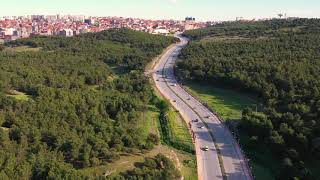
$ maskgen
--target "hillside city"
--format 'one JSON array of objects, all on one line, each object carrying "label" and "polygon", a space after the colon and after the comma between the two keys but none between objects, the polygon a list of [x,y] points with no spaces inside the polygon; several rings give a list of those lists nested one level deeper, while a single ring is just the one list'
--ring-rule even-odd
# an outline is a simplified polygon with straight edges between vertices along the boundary
[{"label": "hillside city", "polygon": [[300,1],[243,1],[235,0],[223,1],[151,0],[93,0],[89,1],[73,0],[11,0],[1,2],[0,21],[0,179],[59,179],[150,180],[320,180],[320,0]]},{"label": "hillside city", "polygon": [[28,16],[9,16],[0,18],[0,43],[7,42],[21,38],[25,38],[37,36],[47,36],[56,35],[68,37],[90,32],[99,32],[105,30],[116,28],[124,28],[156,34],[165,34],[174,33],[180,31],[191,30],[206,27],[213,22],[197,22],[193,17],[187,17],[184,21],[172,20],[148,20],[136,18],[112,17],[87,17],[80,15],[30,15]]}]

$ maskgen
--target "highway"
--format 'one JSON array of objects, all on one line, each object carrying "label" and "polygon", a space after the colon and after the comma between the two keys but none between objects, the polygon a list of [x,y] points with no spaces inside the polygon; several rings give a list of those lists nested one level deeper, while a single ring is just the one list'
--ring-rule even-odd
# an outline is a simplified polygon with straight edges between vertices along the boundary
[{"label": "highway", "polygon": [[156,86],[159,91],[179,112],[187,123],[191,125],[191,131],[193,132],[194,136],[198,170],[198,176],[199,180],[213,180],[217,179],[244,180],[251,180],[252,179],[250,168],[248,168],[245,158],[239,146],[228,129],[221,122],[216,115],[209,110],[197,100],[188,93],[178,84],[174,75],[174,68],[175,62],[182,48],[186,46],[189,40],[178,35],[181,41],[173,46],[165,52],[154,67],[152,72],[152,76]]}]

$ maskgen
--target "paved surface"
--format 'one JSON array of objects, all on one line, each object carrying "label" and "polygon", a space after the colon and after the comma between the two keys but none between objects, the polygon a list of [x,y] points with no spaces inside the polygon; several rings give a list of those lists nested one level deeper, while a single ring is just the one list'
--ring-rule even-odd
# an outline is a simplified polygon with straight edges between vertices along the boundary
[{"label": "paved surface", "polygon": [[[219,119],[204,106],[184,90],[176,81],[173,68],[175,61],[182,48],[188,43],[187,39],[180,37],[181,42],[173,46],[163,55],[153,69],[152,76],[158,89],[165,98],[169,100],[174,107],[178,110],[186,122],[191,125],[191,130],[194,134],[198,169],[199,180],[212,180],[219,179],[242,180],[250,180],[252,179],[250,171],[245,162],[244,157],[238,145],[229,131],[219,120]],[[203,150],[205,146],[209,147],[208,151]],[[194,122],[197,118],[199,122]]]}]

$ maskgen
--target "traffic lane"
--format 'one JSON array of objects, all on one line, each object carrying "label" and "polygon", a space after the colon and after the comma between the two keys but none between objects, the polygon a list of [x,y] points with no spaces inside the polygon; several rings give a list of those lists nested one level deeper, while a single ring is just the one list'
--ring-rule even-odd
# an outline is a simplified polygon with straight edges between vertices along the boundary
[{"label": "traffic lane", "polygon": [[[218,118],[215,116],[208,110],[204,106],[200,105],[197,101],[191,100],[187,102],[190,106],[194,106],[198,107],[194,109],[203,119],[206,123],[213,133],[217,144],[220,150],[221,154],[228,178],[233,179],[246,179],[244,172],[245,172],[245,168],[243,163],[243,159],[237,151],[233,141],[234,141],[232,135],[230,138],[230,134],[227,128],[222,125]],[[178,91],[179,96],[183,94],[186,99],[189,95],[183,93],[181,89],[178,87],[173,88]],[[209,115],[211,116],[208,118],[204,118]]]},{"label": "traffic lane", "polygon": [[[232,136],[227,137],[231,135],[228,129],[221,124],[215,115],[214,115],[205,107],[199,102],[195,99],[194,104],[188,103],[189,105],[194,106],[199,106],[199,108],[195,110],[204,117],[209,114],[213,117],[213,121],[206,121],[208,124],[210,129],[212,129],[219,135],[216,138],[218,146],[220,147],[224,164],[227,168],[226,173],[228,174],[228,178],[233,179],[247,179],[245,173],[247,171],[245,166],[244,161],[242,154],[237,151],[237,147]],[[174,59],[172,58],[169,62],[169,66],[166,66],[168,72],[167,75],[171,79],[171,83],[176,83],[174,76],[174,72],[172,66]],[[176,92],[181,98],[186,99],[190,98],[191,96],[178,86],[174,89],[181,92]]]},{"label": "traffic lane", "polygon": [[[211,137],[208,130],[205,127],[204,129],[198,128],[204,125],[203,123],[198,123],[196,124],[191,126],[192,131],[194,132],[200,148],[204,148],[206,146],[210,147],[210,151],[203,151],[203,149],[199,149],[201,159],[200,162],[202,163],[203,167],[203,171],[204,179],[212,179],[212,177],[217,177],[213,179],[219,179],[222,177],[219,163],[218,156],[216,151],[215,146]],[[198,117],[192,110],[188,109],[188,107],[184,107],[186,111],[182,112],[182,114],[187,114],[185,115],[191,118],[184,118],[186,119],[190,122],[194,119],[199,119],[199,115]],[[177,106],[175,105],[179,106],[175,108],[179,109],[179,111],[184,111],[178,107],[181,107],[186,106],[184,102],[178,100],[177,102],[172,105]]]},{"label": "traffic lane", "polygon": [[[206,152],[201,149],[199,149],[200,154],[201,158],[200,163],[202,163],[203,167],[203,172],[204,179],[210,179],[213,177],[217,177],[213,179],[221,179],[221,176],[222,177],[217,154],[218,153]],[[214,144],[209,133],[207,129],[201,129],[197,127],[205,124],[201,123],[198,123],[195,125],[191,125],[192,130],[195,132],[199,146],[203,148],[203,147],[208,146],[212,150],[216,151],[214,147]],[[174,106],[185,114],[191,118],[186,118],[184,119],[188,119],[188,123],[195,119],[199,119],[201,118],[195,114],[191,109],[188,109],[188,106],[181,100],[177,100],[177,102],[173,104]],[[173,99],[177,98],[174,93],[170,93],[170,88],[165,86],[161,86],[160,89],[166,91],[167,89],[169,97],[172,103]],[[178,107],[182,107],[181,109]]]},{"label": "traffic lane", "polygon": [[[190,102],[186,102],[191,106],[195,106],[198,107],[194,109],[201,117],[205,117],[210,115],[210,118],[203,118],[208,125],[209,129],[213,131],[214,136],[216,140],[216,143],[219,147],[228,178],[231,179],[248,179],[246,173],[246,165],[240,151],[238,151],[234,140],[229,131],[226,127],[222,125],[218,118],[197,101],[190,98]],[[183,92],[184,90],[178,87],[174,87],[178,94],[186,99],[191,96],[188,94]]]},{"label": "traffic lane", "polygon": [[[218,179],[222,178],[218,160],[217,153],[210,153],[210,155],[214,155],[212,156],[208,156],[208,153],[204,154],[204,152],[200,150],[201,154],[201,157],[205,157],[202,160],[203,164],[205,165],[204,168],[211,167],[207,170],[204,170],[205,179],[210,179],[210,177],[217,177],[214,179]],[[200,143],[202,147],[208,146],[212,148],[210,149],[215,151],[214,144],[208,131],[207,129],[203,132],[202,132],[195,128],[198,128],[196,127],[192,127],[192,128],[196,135],[197,139]],[[194,118],[189,119],[189,123],[192,119],[197,119],[201,118],[197,116],[196,113],[191,113],[194,112],[190,109],[188,110],[188,106],[186,107],[181,109],[180,111],[187,110],[183,113],[188,113],[189,115],[188,116]],[[181,107],[186,106],[186,104],[181,100],[177,100],[177,104]],[[175,98],[180,99],[173,93],[169,93],[171,98],[169,99]],[[161,89],[165,90],[166,89],[165,85],[163,86],[160,85]],[[168,87],[167,91],[171,91],[172,90]],[[155,77],[160,79],[160,76]],[[213,166],[214,170],[210,168]],[[207,141],[208,142],[210,143],[208,145]],[[216,156],[215,158],[214,156],[215,154]]]}]

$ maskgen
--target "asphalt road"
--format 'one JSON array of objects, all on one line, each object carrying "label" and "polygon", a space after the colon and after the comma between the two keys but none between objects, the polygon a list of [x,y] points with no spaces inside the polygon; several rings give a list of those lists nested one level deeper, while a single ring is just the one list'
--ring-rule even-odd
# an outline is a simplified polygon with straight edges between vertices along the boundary
[{"label": "asphalt road", "polygon": [[[179,36],[181,42],[171,47],[160,59],[153,69],[152,76],[155,82],[157,88],[165,98],[169,100],[173,106],[177,109],[187,123],[191,125],[191,130],[194,134],[198,169],[198,174],[199,180],[212,180],[219,179],[242,180],[249,180],[253,179],[242,152],[237,143],[230,132],[218,118],[203,105],[184,90],[176,81],[173,68],[176,59],[182,48],[186,46],[188,40]],[[209,150],[205,151],[205,147],[209,147]],[[198,119],[198,123],[194,121]]]}]

